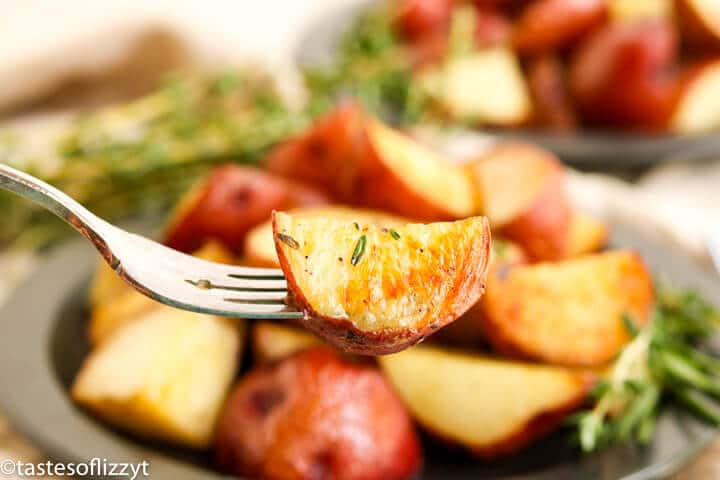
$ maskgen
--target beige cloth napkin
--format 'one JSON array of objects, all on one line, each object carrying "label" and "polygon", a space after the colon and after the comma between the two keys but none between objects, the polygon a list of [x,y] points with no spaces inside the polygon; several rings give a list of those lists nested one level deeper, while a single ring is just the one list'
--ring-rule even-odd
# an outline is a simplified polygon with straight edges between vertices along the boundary
[{"label": "beige cloth napkin", "polygon": [[[290,65],[295,46],[313,19],[343,5],[360,4],[364,0],[306,0],[222,1],[218,2],[159,0],[152,2],[109,0],[102,2],[30,0],[0,4],[0,115],[13,116],[11,123],[16,129],[30,133],[32,157],[46,168],[53,169],[56,165],[51,144],[69,118],[68,110],[135,96],[149,89],[159,76],[171,69],[196,67],[213,69],[250,60],[260,60],[291,81],[295,77]],[[620,216],[633,219],[663,234],[672,236],[710,269],[704,241],[715,229],[720,236],[720,161],[670,163],[654,169],[634,184],[602,175],[570,174],[569,191],[578,207],[605,217]],[[13,286],[32,269],[35,258],[28,254],[10,257],[0,254],[0,302],[11,293]],[[0,414],[0,458],[42,459],[42,455],[18,435]],[[720,478],[720,446],[705,453],[705,459],[692,465],[680,478]],[[29,110],[43,112],[29,117],[20,114]]]}]

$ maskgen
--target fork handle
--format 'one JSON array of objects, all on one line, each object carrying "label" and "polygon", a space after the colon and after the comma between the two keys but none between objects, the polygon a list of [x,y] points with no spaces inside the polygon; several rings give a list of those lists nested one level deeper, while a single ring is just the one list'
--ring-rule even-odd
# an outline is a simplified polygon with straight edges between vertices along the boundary
[{"label": "fork handle", "polygon": [[0,164],[0,188],[10,191],[43,207],[64,220],[89,240],[90,240],[107,262],[113,267],[117,264],[117,260],[111,252],[106,240],[112,233],[114,227],[95,215],[69,196],[45,182],[33,176],[13,168],[5,164]]}]

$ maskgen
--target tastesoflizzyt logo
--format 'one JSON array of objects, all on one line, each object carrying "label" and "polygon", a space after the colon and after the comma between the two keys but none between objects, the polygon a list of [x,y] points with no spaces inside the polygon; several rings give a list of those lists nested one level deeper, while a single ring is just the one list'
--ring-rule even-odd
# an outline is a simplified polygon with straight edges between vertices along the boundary
[{"label": "tastesoflizzyt logo", "polygon": [[140,478],[150,478],[150,464],[147,460],[137,463],[113,462],[103,458],[93,458],[86,462],[56,462],[50,461],[34,463],[11,459],[0,460],[0,478],[7,477],[19,478],[26,477],[50,476],[87,477],[117,477],[132,480]]}]

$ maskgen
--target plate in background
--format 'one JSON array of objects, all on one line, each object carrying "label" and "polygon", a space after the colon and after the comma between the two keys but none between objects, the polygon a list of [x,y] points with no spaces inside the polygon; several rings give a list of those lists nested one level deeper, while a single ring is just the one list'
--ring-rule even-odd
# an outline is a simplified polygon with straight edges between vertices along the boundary
[{"label": "plate in background", "polygon": [[[494,136],[500,139],[512,139],[529,141],[555,152],[565,163],[585,170],[614,169],[639,169],[673,159],[705,159],[720,156],[720,133],[689,136],[673,135],[629,134],[583,130],[573,133],[559,133],[517,129],[477,130],[480,136]],[[336,50],[344,33],[349,30],[354,20],[370,5],[375,4],[378,0],[359,0],[332,11],[314,21],[301,38],[295,53],[295,60],[302,66],[326,66],[332,63]]]},{"label": "plate in background", "polygon": [[[152,477],[195,480],[225,478],[210,470],[207,456],[140,440],[113,430],[75,406],[69,398],[68,389],[89,348],[86,337],[88,313],[86,308],[87,288],[98,256],[87,243],[77,242],[60,247],[47,256],[34,275],[17,290],[0,314],[0,410],[7,414],[14,426],[54,459],[75,462],[97,457],[117,462],[151,462]],[[504,460],[488,463],[477,461],[425,438],[426,463],[422,479],[470,479],[493,478],[520,480],[619,479],[649,479],[667,475],[677,470],[715,437],[716,431],[681,412],[668,408],[661,417],[654,442],[646,447],[621,445],[600,453],[583,457],[567,442],[566,431],[538,441],[529,449]],[[658,238],[634,224],[613,224],[612,244],[636,248],[644,257],[655,273],[662,274],[679,286],[696,288],[716,305],[720,305],[720,282],[667,240]]]}]

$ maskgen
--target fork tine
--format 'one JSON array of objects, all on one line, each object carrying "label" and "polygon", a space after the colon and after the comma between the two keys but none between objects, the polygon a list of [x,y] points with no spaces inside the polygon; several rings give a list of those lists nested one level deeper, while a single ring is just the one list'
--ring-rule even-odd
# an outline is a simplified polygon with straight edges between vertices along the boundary
[{"label": "fork tine", "polygon": [[204,274],[195,278],[188,278],[184,279],[187,283],[204,290],[248,291],[254,291],[258,292],[263,291],[287,291],[287,283],[284,279],[280,280],[268,279],[269,280],[257,279],[252,280],[248,279],[231,279],[219,277],[212,275],[206,275]]},{"label": "fork tine", "polygon": [[266,304],[248,303],[232,298],[223,299],[230,304],[234,304],[234,307],[246,314],[266,314],[287,312],[296,314],[299,312],[289,310],[285,304]]}]

